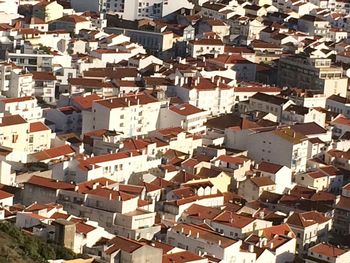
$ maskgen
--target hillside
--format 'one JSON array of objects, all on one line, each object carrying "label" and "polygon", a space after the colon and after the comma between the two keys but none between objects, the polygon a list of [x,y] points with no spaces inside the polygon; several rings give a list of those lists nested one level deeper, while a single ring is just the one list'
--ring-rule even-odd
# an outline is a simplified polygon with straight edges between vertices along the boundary
[{"label": "hillside", "polygon": [[63,247],[48,243],[42,241],[36,237],[26,234],[16,228],[13,224],[6,222],[0,222],[0,263],[13,263],[17,262],[28,263],[36,263],[47,262],[48,259],[72,259],[77,256],[71,251]]}]

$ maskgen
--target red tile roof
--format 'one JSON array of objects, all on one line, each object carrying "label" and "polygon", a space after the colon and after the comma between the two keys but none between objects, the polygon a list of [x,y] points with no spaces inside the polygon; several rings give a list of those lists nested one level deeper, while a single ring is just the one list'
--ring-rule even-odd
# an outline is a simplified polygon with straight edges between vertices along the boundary
[{"label": "red tile roof", "polygon": [[37,132],[41,131],[50,130],[44,123],[40,122],[32,122],[34,123],[30,123],[29,133],[30,131],[30,133]]},{"label": "red tile roof", "polygon": [[10,126],[15,125],[22,124],[26,123],[26,119],[25,121],[20,115],[10,115],[8,116],[3,116],[1,119],[0,127]]},{"label": "red tile roof", "polygon": [[74,190],[75,186],[72,184],[65,182],[43,177],[33,175],[25,184],[29,184],[50,189],[56,190],[60,189],[69,190]]},{"label": "red tile roof", "polygon": [[15,196],[14,195],[5,191],[1,190],[0,191],[0,200],[8,198]]},{"label": "red tile roof", "polygon": [[183,103],[185,104],[182,104],[170,107],[169,109],[174,112],[183,116],[188,116],[194,114],[201,113],[199,112],[204,112],[204,110],[198,108],[188,103]]},{"label": "red tile roof", "polygon": [[314,246],[309,249],[313,253],[322,255],[326,257],[337,257],[347,252],[347,250],[328,244],[322,243],[320,243]]},{"label": "red tile roof", "polygon": [[82,110],[87,110],[91,108],[92,106],[93,101],[97,100],[102,99],[101,97],[94,93],[94,94],[83,96],[76,96],[72,98],[72,102],[78,107]]},{"label": "red tile roof", "polygon": [[64,145],[62,146],[61,146],[45,150],[32,154],[32,158],[33,156],[36,160],[41,161],[58,158],[58,157],[62,157],[68,155],[72,155],[76,152],[68,145]]},{"label": "red tile roof", "polygon": [[1,99],[0,102],[5,103],[3,104],[12,103],[16,103],[26,101],[35,100],[35,98],[30,96],[23,96],[25,97],[11,98]]}]

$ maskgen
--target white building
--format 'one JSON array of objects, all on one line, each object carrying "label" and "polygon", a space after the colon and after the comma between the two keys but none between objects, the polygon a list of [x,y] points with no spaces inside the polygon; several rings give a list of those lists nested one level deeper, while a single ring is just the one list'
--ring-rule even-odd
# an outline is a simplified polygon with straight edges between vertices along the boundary
[{"label": "white building", "polygon": [[83,111],[83,133],[93,130],[100,129],[114,130],[118,132],[122,132],[125,136],[132,136],[145,134],[156,129],[160,110],[162,103],[156,99],[147,94],[139,93],[141,94],[129,95],[121,97],[114,97],[102,100],[94,101],[92,105],[92,111]]},{"label": "white building", "polygon": [[183,104],[175,105],[168,108],[162,108],[160,112],[160,116],[159,125],[160,128],[177,127],[182,127],[186,131],[192,133],[205,133],[206,128],[204,125],[209,115],[207,111],[202,110],[188,103]]}]

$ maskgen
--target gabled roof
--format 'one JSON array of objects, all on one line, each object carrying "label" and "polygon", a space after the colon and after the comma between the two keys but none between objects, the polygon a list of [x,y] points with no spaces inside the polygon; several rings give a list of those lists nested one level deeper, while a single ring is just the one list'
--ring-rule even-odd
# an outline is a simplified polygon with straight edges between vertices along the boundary
[{"label": "gabled roof", "polygon": [[260,171],[266,172],[268,173],[275,174],[285,166],[283,166],[281,165],[268,162],[263,162],[259,164],[258,169]]}]

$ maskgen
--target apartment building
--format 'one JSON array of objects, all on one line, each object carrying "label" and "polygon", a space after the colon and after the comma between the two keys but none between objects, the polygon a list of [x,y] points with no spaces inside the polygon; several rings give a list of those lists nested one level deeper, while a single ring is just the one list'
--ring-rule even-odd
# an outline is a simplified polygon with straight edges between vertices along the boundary
[{"label": "apartment building", "polygon": [[265,131],[264,128],[258,129],[248,137],[248,143],[247,147],[248,151],[248,157],[250,157],[254,160],[259,162],[262,161],[266,161],[285,166],[296,172],[306,170],[306,165],[308,149],[308,140],[306,136],[287,127],[281,127],[279,128],[267,128]]},{"label": "apartment building", "polygon": [[10,98],[0,99],[0,112],[5,114],[6,115],[19,115],[27,121],[30,122],[40,121],[43,120],[43,111],[41,107],[37,105],[37,100],[35,97],[29,96],[25,96],[21,97],[15,98]]},{"label": "apartment building", "polygon": [[281,58],[279,62],[279,67],[278,71],[279,75],[279,84],[282,86],[298,87],[318,91],[324,93],[326,97],[333,95],[339,95],[346,98],[348,79],[343,74],[343,70],[341,67],[333,66],[330,59],[326,58],[311,58],[301,55],[290,56]]},{"label": "apartment building", "polygon": [[188,51],[191,56],[195,58],[199,56],[209,54],[217,56],[217,55],[225,53],[224,52],[224,44],[221,39],[210,39],[205,38],[201,39],[195,40],[190,41],[188,47]]},{"label": "apartment building", "polygon": [[113,97],[106,99],[95,101],[92,104],[91,112],[84,111],[83,116],[83,127],[82,129],[83,133],[93,130],[101,129],[114,130],[123,134],[127,137],[145,134],[156,129],[161,106],[163,102],[159,101],[147,94],[139,93],[140,94],[128,95],[120,97]]},{"label": "apartment building", "polygon": [[91,11],[117,14],[117,15],[126,20],[132,20],[132,21],[144,18],[161,18],[170,14],[176,11],[181,8],[192,9],[194,5],[186,0],[182,0],[178,2],[170,2],[166,0],[96,0],[90,1],[76,0],[72,0],[71,3],[73,9],[80,12],[83,11]]},{"label": "apartment building", "polygon": [[189,224],[180,223],[170,229],[167,233],[167,243],[174,246],[193,252],[200,255],[206,254],[210,256],[214,257],[226,262],[234,262],[238,260],[241,262],[254,262],[256,258],[255,253],[244,252],[240,250],[242,242],[241,240],[235,240],[224,236],[207,228],[204,228],[200,226]]},{"label": "apartment building", "polygon": [[12,63],[2,62],[4,63],[0,63],[0,89],[3,93],[9,97],[15,97],[30,96],[34,94],[34,88],[33,75],[22,68],[24,67],[19,67]]},{"label": "apartment building", "polygon": [[182,127],[186,131],[192,133],[205,133],[206,128],[204,124],[207,120],[209,113],[194,106],[188,103],[183,104],[175,105],[168,108],[161,108],[160,113],[159,128],[178,127]]},{"label": "apartment building", "polygon": [[219,78],[215,79],[214,78],[210,79],[200,77],[196,77],[183,86],[176,86],[175,91],[176,95],[180,97],[184,101],[189,103],[192,105],[209,112],[213,115],[217,115],[223,113],[231,112],[234,102],[234,88],[222,82]]},{"label": "apartment building", "polygon": [[78,216],[82,216],[98,222],[99,226],[103,227],[107,231],[123,237],[127,237],[138,240],[142,238],[149,240],[153,238],[154,234],[160,231],[160,226],[155,223],[156,214],[147,200],[143,200],[137,195],[131,194],[124,190],[118,189],[118,184],[114,187],[108,187],[108,185],[113,185],[114,181],[104,178],[99,179],[78,184],[74,191],[70,190],[59,190],[57,202],[63,205],[65,209],[69,213]]}]

